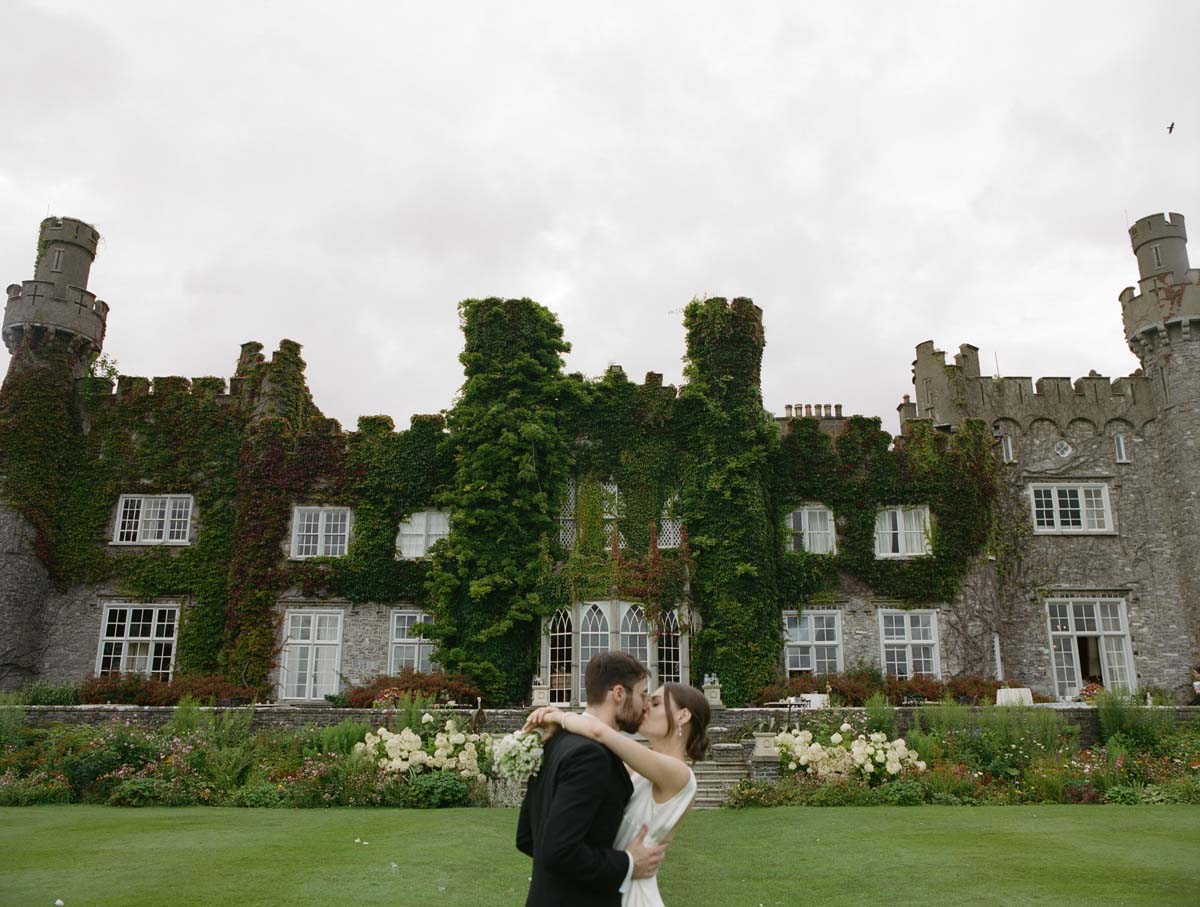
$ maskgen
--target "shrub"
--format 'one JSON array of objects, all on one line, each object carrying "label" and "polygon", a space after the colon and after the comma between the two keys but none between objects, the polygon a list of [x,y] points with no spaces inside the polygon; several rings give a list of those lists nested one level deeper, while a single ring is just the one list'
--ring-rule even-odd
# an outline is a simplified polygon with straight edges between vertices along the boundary
[{"label": "shrub", "polygon": [[1158,710],[1138,705],[1133,696],[1121,692],[1103,691],[1097,695],[1095,700],[1102,738],[1106,743],[1119,734],[1125,746],[1138,750],[1150,750],[1156,747],[1161,739],[1173,733],[1176,727],[1173,710]]},{"label": "shrub", "polygon": [[423,774],[413,777],[404,788],[403,803],[410,808],[440,808],[462,806],[466,804],[469,792],[468,785],[457,773],[446,771]]},{"label": "shrub", "polygon": [[946,696],[946,685],[934,677],[918,674],[905,681],[890,675],[885,679],[885,691],[888,700],[897,705],[924,702],[939,702]]},{"label": "shrub", "polygon": [[179,736],[192,732],[201,724],[202,718],[198,701],[188,695],[180,699],[176,707],[171,720],[166,727],[169,732]]},{"label": "shrub", "polygon": [[188,674],[174,678],[170,685],[170,689],[177,699],[187,695],[203,704],[227,706],[253,704],[256,700],[256,692],[253,686],[234,684],[221,675]]},{"label": "shrub", "polygon": [[24,687],[19,693],[22,705],[75,705],[80,703],[80,689],[78,684],[72,683],[67,683],[56,685],[45,681],[35,680]]},{"label": "shrub", "polygon": [[308,755],[323,753],[348,755],[353,751],[356,744],[362,742],[366,735],[372,729],[368,723],[345,719],[337,725],[313,728],[306,731],[307,738],[303,745],[304,752]]},{"label": "shrub", "polygon": [[441,703],[452,702],[463,704],[474,704],[480,696],[479,690],[467,676],[450,672],[436,672],[422,673],[408,668],[396,675],[380,675],[346,693],[347,705],[356,708],[371,708],[381,692],[390,689],[421,695]]},{"label": "shrub", "polygon": [[792,779],[783,779],[778,782],[746,780],[740,781],[729,790],[726,799],[726,805],[732,808],[763,807],[771,807],[803,804],[804,794],[799,783]]},{"label": "shrub", "polygon": [[865,707],[867,718],[867,731],[872,732],[879,732],[887,734],[891,739],[895,734],[895,708],[890,705],[886,697],[878,692],[871,695],[865,703]]},{"label": "shrub", "polygon": [[952,677],[946,684],[947,690],[952,698],[959,703],[975,705],[990,705],[996,702],[996,691],[1003,686],[1002,682],[976,675]]},{"label": "shrub", "polygon": [[279,808],[287,805],[282,785],[265,781],[256,781],[247,784],[236,792],[232,799],[232,805],[251,808]]},{"label": "shrub", "polygon": [[28,776],[22,777],[11,770],[0,775],[0,806],[27,806],[70,802],[72,796],[70,784],[61,773],[40,771]]},{"label": "shrub", "polygon": [[179,698],[170,689],[168,684],[137,674],[112,673],[104,676],[88,678],[80,685],[80,700],[85,703],[107,703],[162,706],[174,704]]},{"label": "shrub", "polygon": [[186,675],[176,678],[169,684],[138,674],[114,673],[85,680],[79,687],[80,701],[86,703],[106,703],[157,706],[175,705],[184,695],[202,703],[229,705],[254,702],[255,696],[253,687],[230,684],[225,678],[214,675]]},{"label": "shrub", "polygon": [[145,731],[121,725],[112,724],[98,727],[60,726],[49,730],[43,744],[45,763],[52,766],[66,777],[75,795],[81,799],[104,800],[117,780],[110,776],[123,766],[134,772],[160,757],[161,750],[157,740]]},{"label": "shrub", "polygon": [[909,680],[900,680],[891,676],[884,678],[875,666],[859,665],[841,674],[821,675],[800,675],[768,685],[758,692],[755,698],[757,704],[779,701],[802,693],[829,692],[838,705],[862,706],[876,693],[885,694],[893,705],[903,704],[904,700],[939,701],[948,693],[957,701],[966,704],[994,703],[999,682],[979,676],[967,676],[955,678],[945,684],[933,678],[918,675]]},{"label": "shrub", "polygon": [[925,797],[925,789],[920,781],[897,781],[883,786],[878,789],[878,794],[887,803],[898,806],[916,806],[921,804]]},{"label": "shrub", "polygon": [[[0,698],[0,747],[16,745],[20,742],[25,713],[22,705],[17,702],[7,702]],[[9,695],[5,699],[17,700],[17,696]]]},{"label": "shrub", "polygon": [[170,777],[161,777],[150,775],[129,778],[116,783],[108,799],[109,805],[127,807],[170,806],[194,806],[209,803],[211,791],[196,779],[173,773]]}]

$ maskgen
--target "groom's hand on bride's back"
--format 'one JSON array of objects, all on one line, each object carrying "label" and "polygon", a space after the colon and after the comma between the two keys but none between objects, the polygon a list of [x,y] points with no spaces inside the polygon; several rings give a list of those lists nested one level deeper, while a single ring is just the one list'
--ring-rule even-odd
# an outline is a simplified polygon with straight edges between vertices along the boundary
[{"label": "groom's hand on bride's back", "polygon": [[667,845],[648,845],[643,842],[647,831],[647,826],[643,825],[635,837],[625,849],[633,861],[633,869],[632,878],[637,879],[650,877],[656,874],[667,849]]}]

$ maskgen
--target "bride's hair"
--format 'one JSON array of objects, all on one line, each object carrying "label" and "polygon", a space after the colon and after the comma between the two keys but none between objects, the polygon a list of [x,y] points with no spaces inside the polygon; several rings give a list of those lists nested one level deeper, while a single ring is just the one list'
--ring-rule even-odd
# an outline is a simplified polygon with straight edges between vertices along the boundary
[{"label": "bride's hair", "polygon": [[689,710],[691,717],[687,724],[685,750],[687,757],[694,761],[702,761],[710,745],[706,730],[711,716],[710,707],[703,693],[689,685],[669,682],[663,685],[668,733],[675,733],[675,710],[685,708]]}]

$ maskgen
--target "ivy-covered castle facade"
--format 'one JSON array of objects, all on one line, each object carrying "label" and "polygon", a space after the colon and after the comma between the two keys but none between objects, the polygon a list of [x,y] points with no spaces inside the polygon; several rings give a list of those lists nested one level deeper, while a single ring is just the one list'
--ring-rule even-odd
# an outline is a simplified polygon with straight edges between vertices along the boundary
[{"label": "ivy-covered castle facade", "polygon": [[470,674],[495,704],[527,701],[535,684],[560,703],[580,700],[582,667],[595,652],[624,648],[648,663],[657,681],[720,676],[726,703],[742,704],[785,675],[834,673],[866,664],[899,677],[984,674],[1066,699],[1090,682],[1132,690],[1153,686],[1183,693],[1200,650],[1200,348],[1200,271],[1188,267],[1183,217],[1144,217],[1130,229],[1142,280],[1120,296],[1127,340],[1143,366],[1128,378],[1031,379],[982,377],[976,348],[964,344],[951,365],[930,341],[917,347],[914,401],[900,404],[900,435],[882,431],[881,421],[809,404],[772,417],[761,402],[762,318],[750,299],[696,299],[686,309],[685,383],[674,389],[653,372],[637,385],[615,366],[597,380],[563,371],[563,330],[552,313],[529,299],[461,302],[464,383],[456,404],[443,414],[414,416],[402,431],[386,416],[362,417],[352,432],[321,414],[307,385],[299,345],[285,339],[268,359],[259,343],[244,344],[231,378],[111,378],[98,369],[109,309],[86,288],[100,234],[78,219],[49,218],[41,224],[34,278],[9,287],[2,334],[12,357],[0,394],[0,687],[126,671],[167,679],[187,673],[220,673],[282,700],[318,700],[379,674],[441,667]]}]

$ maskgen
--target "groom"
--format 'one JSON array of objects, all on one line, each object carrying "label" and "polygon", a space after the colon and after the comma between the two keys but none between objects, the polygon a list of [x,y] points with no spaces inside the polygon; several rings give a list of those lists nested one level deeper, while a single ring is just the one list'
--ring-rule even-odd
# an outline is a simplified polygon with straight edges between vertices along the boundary
[{"label": "groom", "polygon": [[[633,790],[624,763],[598,742],[561,730],[546,743],[541,771],[531,779],[519,814],[517,848],[534,859],[527,907],[618,907],[631,879],[655,875],[667,846],[644,846],[645,826],[624,852],[611,848]],[[646,691],[648,671],[639,661],[622,652],[606,652],[593,657],[586,666],[585,683],[588,705],[584,713],[621,731],[636,732],[648,707]]]}]

